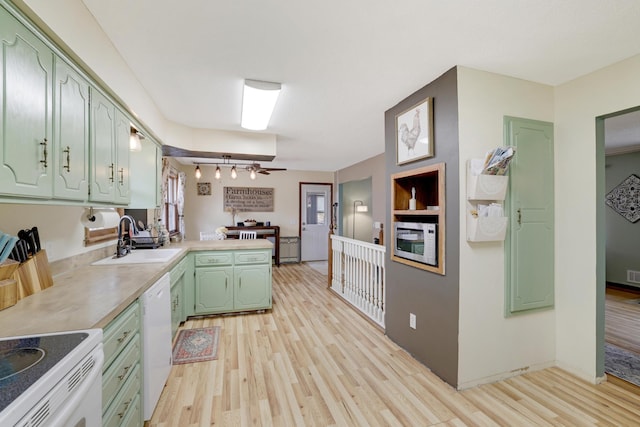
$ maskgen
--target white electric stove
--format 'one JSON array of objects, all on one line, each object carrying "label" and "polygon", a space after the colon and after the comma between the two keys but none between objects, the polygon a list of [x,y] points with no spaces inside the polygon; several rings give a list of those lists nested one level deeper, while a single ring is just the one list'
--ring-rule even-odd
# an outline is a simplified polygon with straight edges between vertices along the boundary
[{"label": "white electric stove", "polygon": [[7,338],[0,338],[0,426],[38,427],[43,426],[101,426],[102,374],[103,354],[101,329],[74,331]]}]

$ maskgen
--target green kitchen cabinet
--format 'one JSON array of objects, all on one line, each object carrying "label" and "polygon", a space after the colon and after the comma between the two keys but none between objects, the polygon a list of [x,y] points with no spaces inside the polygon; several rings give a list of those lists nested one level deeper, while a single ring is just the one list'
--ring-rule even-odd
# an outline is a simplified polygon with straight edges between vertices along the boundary
[{"label": "green kitchen cabinet", "polygon": [[146,136],[141,142],[142,151],[136,152],[134,151],[130,152],[131,189],[131,199],[129,205],[129,209],[151,209],[160,207],[161,203],[161,179],[162,157],[161,147],[151,139]]},{"label": "green kitchen cabinet", "polygon": [[171,305],[171,315],[172,337],[174,337],[180,324],[185,318],[183,306],[184,306],[184,286],[187,268],[188,266],[188,257],[185,256],[170,272],[170,277],[171,289],[170,293]]},{"label": "green kitchen cabinet", "polygon": [[129,142],[131,123],[127,116],[116,107],[113,102],[98,90],[92,87],[91,94],[91,129],[90,136],[91,158],[91,170],[90,201],[112,203],[122,205],[128,205],[130,198],[129,169]]},{"label": "green kitchen cabinet", "polygon": [[51,198],[53,178],[53,163],[51,158],[53,85],[54,53],[43,41],[2,7],[0,7],[0,41],[2,50],[0,59],[0,194],[40,198]]},{"label": "green kitchen cabinet", "polygon": [[195,314],[202,314],[217,313],[224,312],[233,311],[234,307],[234,294],[233,290],[234,284],[232,267],[202,267],[196,268],[195,275]]},{"label": "green kitchen cabinet", "polygon": [[55,56],[55,91],[53,111],[54,115],[53,164],[54,178],[53,198],[60,199],[84,201],[88,196],[89,174],[89,82],[63,60]]},{"label": "green kitchen cabinet", "polygon": [[[103,426],[142,425],[142,412],[137,404],[131,404],[140,400],[143,392],[142,385],[142,366],[141,361],[143,356],[141,334],[141,311],[140,304],[136,300],[105,327],[103,333],[103,346],[104,356],[102,390]],[[123,424],[124,420],[128,420],[129,424]]]},{"label": "green kitchen cabinet", "polygon": [[258,265],[256,266],[248,266],[234,267],[234,310],[249,310],[271,308],[271,265]]},{"label": "green kitchen cabinet", "polygon": [[258,249],[260,250],[215,251],[197,252],[194,257],[195,273],[195,314],[209,314],[268,309],[272,307],[271,250]]}]

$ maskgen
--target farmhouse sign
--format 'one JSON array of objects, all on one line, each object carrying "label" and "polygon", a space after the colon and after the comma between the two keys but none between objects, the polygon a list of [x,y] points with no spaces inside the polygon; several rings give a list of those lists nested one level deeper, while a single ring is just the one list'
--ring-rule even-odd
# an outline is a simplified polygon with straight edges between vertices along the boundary
[{"label": "farmhouse sign", "polygon": [[234,210],[238,212],[273,212],[274,208],[274,188],[246,187],[224,187],[224,211]]}]

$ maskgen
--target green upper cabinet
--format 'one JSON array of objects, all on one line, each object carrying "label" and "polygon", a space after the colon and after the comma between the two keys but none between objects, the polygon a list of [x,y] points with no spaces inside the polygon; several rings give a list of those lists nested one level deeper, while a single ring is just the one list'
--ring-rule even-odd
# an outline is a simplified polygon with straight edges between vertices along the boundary
[{"label": "green upper cabinet", "polygon": [[121,205],[128,205],[130,198],[130,148],[131,120],[120,110],[116,108],[115,146],[117,167],[116,172],[117,177],[116,181],[114,202]]},{"label": "green upper cabinet", "polygon": [[92,125],[90,138],[91,166],[91,177],[90,200],[98,202],[113,202],[115,195],[116,163],[115,140],[115,107],[113,103],[98,91],[92,88],[91,93],[91,121]]},{"label": "green upper cabinet", "polygon": [[0,72],[0,194],[48,198],[52,195],[53,169],[51,154],[52,122],[53,51],[37,37],[4,9],[0,7],[0,41],[1,45]]},{"label": "green upper cabinet", "polygon": [[89,144],[89,83],[78,73],[60,58],[55,57],[55,90],[54,117],[55,128],[54,142],[54,169],[55,173],[54,198],[73,200],[86,200],[88,196]]},{"label": "green upper cabinet", "polygon": [[128,204],[130,196],[129,179],[129,149],[130,121],[109,99],[96,89],[92,88],[91,93],[91,130],[90,134],[91,160],[91,177],[90,200],[96,202],[104,202],[124,205]]},{"label": "green upper cabinet", "polygon": [[148,138],[141,139],[142,150],[138,152],[133,151],[130,153],[131,187],[131,199],[128,207],[134,209],[150,209],[160,207],[161,197],[160,193],[161,185],[161,165],[162,157],[161,148]]}]

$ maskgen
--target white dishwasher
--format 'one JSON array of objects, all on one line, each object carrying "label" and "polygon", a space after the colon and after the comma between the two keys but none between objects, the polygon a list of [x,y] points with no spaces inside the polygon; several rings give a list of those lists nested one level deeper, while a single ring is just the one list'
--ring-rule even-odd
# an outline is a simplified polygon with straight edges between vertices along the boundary
[{"label": "white dishwasher", "polygon": [[143,365],[144,397],[143,408],[144,420],[150,420],[161,393],[171,370],[172,362],[171,312],[170,301],[170,276],[167,272],[141,296],[143,311]]}]

